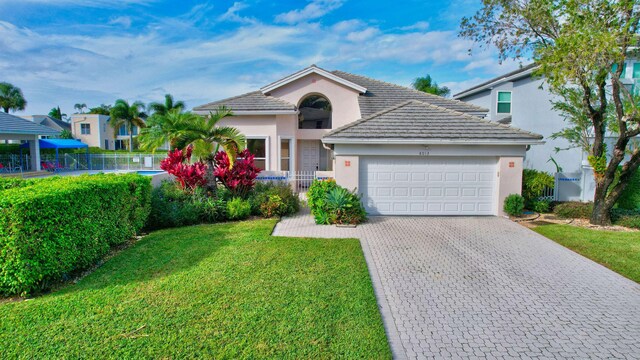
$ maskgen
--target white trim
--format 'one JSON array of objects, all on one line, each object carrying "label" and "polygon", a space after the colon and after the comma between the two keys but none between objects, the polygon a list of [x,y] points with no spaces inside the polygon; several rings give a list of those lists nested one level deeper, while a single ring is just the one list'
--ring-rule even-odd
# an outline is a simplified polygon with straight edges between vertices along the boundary
[{"label": "white trim", "polygon": [[[287,115],[291,114],[293,115],[298,114],[298,110],[263,110],[257,111],[232,111],[232,116],[241,115]],[[192,113],[199,115],[208,115],[212,112],[215,112],[215,110],[196,110]]]},{"label": "white trim", "polygon": [[487,89],[491,89],[495,86],[501,83],[506,82],[523,77],[532,73],[539,68],[537,66],[532,68],[507,77],[503,77],[483,86],[470,90],[464,91],[453,96],[453,99],[457,100],[477,93],[483,91]]},{"label": "white trim", "polygon": [[[278,136],[277,141],[278,141],[277,152],[277,169],[280,171],[293,171],[294,167],[293,158],[294,160],[293,153],[293,145],[295,141],[295,137],[285,136]],[[283,159],[282,160],[281,146],[282,140],[289,140],[289,170],[282,170],[281,164]]]},{"label": "white trim", "polygon": [[[509,90],[510,91],[504,90],[497,90],[496,93],[496,117],[500,114],[504,114],[511,115],[513,110],[512,108],[513,104],[513,92]],[[510,111],[508,113],[500,112],[498,110],[498,105],[501,103],[508,103],[504,101],[500,102],[499,97],[500,93],[508,93],[510,94],[509,107]]]},{"label": "white trim", "polygon": [[299,79],[310,74],[314,73],[329,79],[333,81],[355,90],[360,93],[364,93],[368,90],[366,88],[354,83],[344,79],[322,69],[318,68],[314,66],[311,66],[286,77],[275,82],[260,89],[263,94],[266,94],[274,90]]},{"label": "white trim", "polygon": [[[270,147],[270,137],[268,136],[245,136],[246,140],[261,140],[259,139],[265,140],[265,171],[270,171],[270,152],[271,154]],[[262,159],[260,156],[258,159]],[[246,150],[247,146],[245,146]]]},{"label": "white trim", "polygon": [[370,139],[362,138],[354,139],[334,138],[328,137],[322,139],[322,142],[328,144],[414,144],[435,145],[439,144],[450,145],[483,145],[487,144],[496,145],[532,145],[545,144],[545,142],[541,140],[496,140],[492,139],[484,140],[477,139],[469,140],[419,139]]}]

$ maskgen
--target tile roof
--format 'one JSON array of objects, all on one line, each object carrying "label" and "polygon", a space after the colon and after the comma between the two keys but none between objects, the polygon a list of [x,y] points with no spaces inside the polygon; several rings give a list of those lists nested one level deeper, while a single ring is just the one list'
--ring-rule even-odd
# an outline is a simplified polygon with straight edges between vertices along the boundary
[{"label": "tile roof", "polygon": [[473,142],[510,141],[526,141],[537,142],[542,139],[541,135],[536,134],[486,120],[461,112],[415,100],[409,100],[397,105],[354,122],[332,131],[325,136],[325,140],[335,139],[384,140],[457,140]]},{"label": "tile roof", "polygon": [[[537,67],[537,63],[532,63],[515,70],[491,79],[465,90],[453,95],[454,98],[463,97],[473,94],[476,90],[480,90],[488,85],[503,79],[514,77],[520,78],[520,76],[516,76],[522,74],[522,77],[529,75],[529,70],[532,70]],[[465,96],[460,96],[464,94]]]},{"label": "tile roof", "polygon": [[296,106],[283,100],[270,96],[266,96],[260,90],[252,92],[202,105],[194,108],[193,111],[215,111],[218,107],[223,105],[229,108],[233,111],[296,111]]},{"label": "tile roof", "polygon": [[0,111],[0,136],[3,134],[20,134],[43,135],[58,135],[60,132],[47,127],[35,123],[26,119],[6,113]]},{"label": "tile roof", "polygon": [[365,117],[408,100],[416,100],[435,105],[462,112],[475,114],[486,113],[490,110],[485,108],[464,102],[426,93],[402,86],[385,82],[362,76],[340,71],[333,71],[332,73],[344,79],[362,86],[366,88],[367,92],[359,97],[361,116]]}]

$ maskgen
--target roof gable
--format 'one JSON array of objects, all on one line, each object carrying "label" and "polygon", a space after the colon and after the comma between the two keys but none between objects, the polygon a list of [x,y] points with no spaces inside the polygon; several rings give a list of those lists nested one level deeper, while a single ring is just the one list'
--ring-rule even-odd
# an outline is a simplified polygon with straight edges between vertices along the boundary
[{"label": "roof gable", "polygon": [[0,134],[15,134],[46,135],[58,135],[59,132],[47,127],[38,124],[26,119],[6,113],[0,111]]},{"label": "roof gable", "polygon": [[409,100],[332,131],[325,136],[323,140],[327,143],[354,142],[370,142],[374,141],[389,142],[452,143],[510,143],[531,144],[540,142],[543,136],[493,122],[460,112],[434,105],[414,100]]},{"label": "roof gable", "polygon": [[259,91],[252,92],[225,99],[216,101],[193,108],[196,113],[202,112],[208,114],[209,111],[214,111],[221,106],[225,106],[231,109],[234,114],[249,114],[253,113],[257,114],[264,113],[274,114],[283,113],[294,113],[297,111],[296,106],[285,101],[274,97],[265,95]]},{"label": "roof gable", "polygon": [[260,89],[263,94],[267,94],[274,90],[311,74],[316,74],[331,80],[342,85],[352,89],[360,93],[366,93],[367,88],[343,78],[333,73],[320,68],[315,65],[306,68],[268,85]]},{"label": "roof gable", "polygon": [[538,68],[537,64],[533,63],[523,67],[500,76],[494,78],[474,86],[470,88],[453,95],[453,98],[456,99],[463,98],[475,94],[484,90],[508,81],[512,81],[529,76]]}]

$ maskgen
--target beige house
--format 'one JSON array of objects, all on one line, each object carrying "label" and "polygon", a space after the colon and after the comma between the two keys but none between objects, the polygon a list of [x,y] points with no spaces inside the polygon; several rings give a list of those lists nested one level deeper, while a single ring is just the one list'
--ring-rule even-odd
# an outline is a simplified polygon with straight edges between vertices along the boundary
[{"label": "beige house", "polygon": [[247,138],[248,147],[256,156],[257,164],[266,171],[263,176],[286,176],[293,178],[311,173],[316,177],[334,177],[338,183],[362,194],[366,209],[371,214],[394,215],[501,215],[504,198],[511,193],[520,193],[523,159],[529,146],[541,143],[542,136],[482,119],[489,110],[478,106],[429,94],[366,77],[339,71],[330,72],[313,65],[253,92],[199,106],[193,111],[205,115],[223,105],[231,109],[235,115],[223,120],[222,124],[238,128]]},{"label": "beige house", "polygon": [[[73,137],[87,144],[91,147],[98,147],[107,150],[115,150],[128,149],[129,137],[128,129],[123,125],[118,129],[112,128],[109,122],[110,117],[105,115],[91,114],[73,114],[71,117],[71,130]],[[135,126],[133,132],[134,138],[138,135],[139,129]]]}]

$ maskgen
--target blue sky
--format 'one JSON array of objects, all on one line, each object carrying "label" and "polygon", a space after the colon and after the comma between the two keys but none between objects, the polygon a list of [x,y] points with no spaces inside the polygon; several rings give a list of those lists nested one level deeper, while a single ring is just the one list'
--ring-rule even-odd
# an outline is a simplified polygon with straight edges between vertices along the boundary
[{"label": "blue sky", "polygon": [[28,103],[26,114],[46,113],[54,106],[61,105],[62,111],[71,114],[75,103],[85,103],[90,106],[113,102],[118,98],[148,102],[161,100],[164,93],[172,93],[176,98],[185,100],[189,108],[211,101],[253,90],[314,63],[328,70],[339,69],[408,86],[414,78],[429,73],[440,83],[449,86],[455,92],[517,67],[512,61],[498,66],[495,52],[475,50],[469,57],[468,50],[473,44],[456,36],[461,16],[473,14],[480,6],[480,0],[425,1],[421,0],[351,0],[268,1],[262,0],[227,1],[96,0],[0,0],[0,81],[8,81],[22,88]]}]

